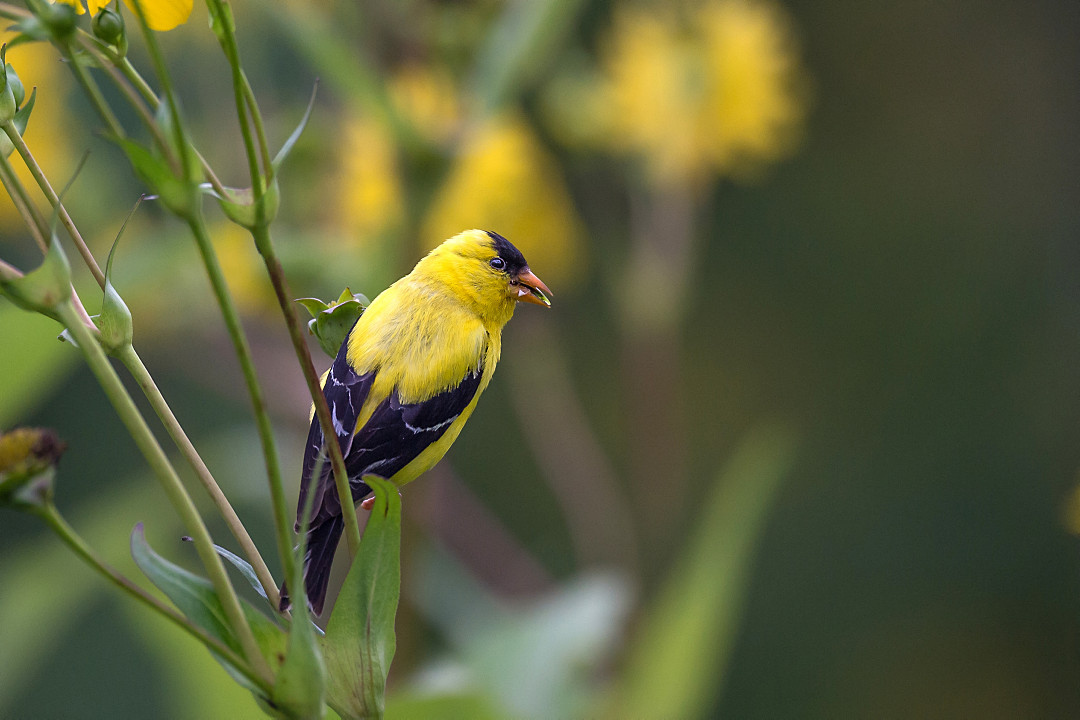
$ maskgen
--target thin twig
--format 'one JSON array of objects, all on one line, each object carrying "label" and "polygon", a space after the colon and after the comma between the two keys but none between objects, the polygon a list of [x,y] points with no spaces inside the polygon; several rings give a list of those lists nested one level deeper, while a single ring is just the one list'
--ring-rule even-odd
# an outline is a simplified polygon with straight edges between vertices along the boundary
[{"label": "thin twig", "polygon": [[16,127],[11,120],[0,125],[20,155],[41,190],[57,213],[61,223],[68,232],[81,256],[101,288],[105,287],[105,277],[67,210],[54,190]]},{"label": "thin twig", "polygon": [[158,388],[152,377],[133,347],[129,345],[120,351],[119,357],[140,387],[176,445],[195,472],[199,480],[219,511],[253,568],[273,608],[277,608],[279,604],[278,588],[264,560],[237,514],[185,432]]},{"label": "thin twig", "polygon": [[99,557],[95,552],[62,517],[54,506],[50,505],[38,515],[54,530],[61,540],[90,566],[121,590],[159,614],[221,656],[266,694],[270,695],[271,687],[264,679],[252,672],[247,663],[222,641],[210,635],[203,629],[192,623],[176,609],[166,604],[133,582]]}]

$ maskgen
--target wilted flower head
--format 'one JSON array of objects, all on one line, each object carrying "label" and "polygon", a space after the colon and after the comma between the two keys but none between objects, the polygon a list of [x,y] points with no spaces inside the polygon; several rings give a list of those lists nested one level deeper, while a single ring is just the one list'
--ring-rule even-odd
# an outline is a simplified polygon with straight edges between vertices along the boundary
[{"label": "wilted flower head", "polygon": [[16,428],[0,435],[0,505],[10,505],[18,508],[39,507],[50,501],[52,489],[52,471],[66,446],[52,430],[44,428]]}]

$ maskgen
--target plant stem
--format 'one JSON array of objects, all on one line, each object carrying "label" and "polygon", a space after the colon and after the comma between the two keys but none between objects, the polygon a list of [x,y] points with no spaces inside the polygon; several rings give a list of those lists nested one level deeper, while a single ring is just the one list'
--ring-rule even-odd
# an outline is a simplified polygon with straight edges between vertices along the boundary
[{"label": "plant stem", "polygon": [[16,127],[11,120],[0,125],[18,152],[43,193],[57,213],[61,222],[68,232],[84,260],[100,287],[105,288],[105,277],[68,212],[54,190]]},{"label": "plant stem", "polygon": [[[103,70],[107,73],[141,119],[162,152],[169,156],[173,151],[152,114],[158,109],[160,102],[145,82],[124,58],[116,56],[115,52],[110,52],[92,36],[80,37],[79,42],[83,49],[93,57]],[[131,74],[125,73],[119,60],[132,70]],[[146,99],[146,92],[151,93],[152,101]]]},{"label": "plant stem", "polygon": [[191,498],[186,491],[176,472],[111,365],[91,330],[81,321],[70,302],[65,302],[57,308],[58,314],[75,339],[89,366],[135,442],[154,471],[192,538],[198,553],[221,602],[228,624],[237,638],[250,667],[269,684],[273,678],[272,673],[260,651],[220,557],[216,551],[209,533]]},{"label": "plant stem", "polygon": [[[194,237],[242,371],[251,401],[266,465],[272,495],[283,495],[281,475],[273,431],[249,347],[236,309],[229,292],[219,263],[208,234],[198,201],[194,199],[188,212],[183,215]],[[154,33],[150,28],[140,2],[136,0],[133,4],[172,119],[175,142],[180,153],[180,166],[185,180],[191,182],[189,161],[193,149],[187,141],[169,75]],[[290,577],[293,563],[291,548],[286,540],[281,558],[286,577]],[[288,530],[278,527],[279,550],[283,549],[281,538]],[[280,512],[275,511],[275,525],[280,525]]]},{"label": "plant stem", "polygon": [[176,445],[191,466],[251,564],[272,606],[276,609],[280,605],[277,585],[256,546],[238,516],[188,437],[152,378],[149,372],[132,346],[128,345],[119,352],[117,357],[126,367],[140,387]]},{"label": "plant stem", "polygon": [[[264,249],[263,255],[265,264],[288,329],[290,337],[315,407],[315,413],[320,423],[324,438],[336,438],[332,417],[300,325],[290,301],[291,296],[281,263],[273,252],[273,247],[268,228],[264,226],[256,226],[252,231],[257,246]],[[355,512],[348,511],[354,506],[346,468],[340,446],[336,441],[328,441],[324,444],[331,461],[335,483],[345,522],[345,533],[351,554],[356,555],[361,538]]]},{"label": "plant stem", "polygon": [[220,265],[201,217],[189,219],[189,226],[194,236],[240,365],[251,401],[264,456],[274,509],[275,523],[277,530],[279,550],[286,577],[291,577],[292,560],[291,539],[288,535],[288,524],[284,507],[282,477],[272,428],[248,343],[240,322],[239,316],[228,290]]},{"label": "plant stem", "polygon": [[[237,112],[247,154],[252,186],[253,204],[260,209],[255,222],[249,229],[256,246],[263,258],[307,385],[315,406],[315,411],[326,438],[335,438],[332,419],[291,301],[291,297],[282,266],[275,253],[269,230],[269,219],[264,217],[262,200],[266,187],[266,179],[259,172],[259,156],[255,150],[258,145],[265,172],[270,173],[272,169],[258,105],[241,67],[235,37],[228,23],[222,22],[223,31],[220,37],[223,50],[232,69]],[[338,442],[330,441],[325,444],[331,460],[335,482],[345,521],[347,542],[352,555],[359,549],[360,535],[355,513],[349,511],[354,505],[342,454]],[[279,545],[289,545],[288,520],[283,498],[278,502],[278,495],[282,493],[280,483],[271,481],[271,488],[279,532]],[[208,0],[220,17],[225,17],[227,13],[219,0]],[[258,137],[253,140],[247,120],[249,112]],[[292,567],[288,564],[285,577],[292,578]],[[291,559],[291,552],[283,551],[283,558]]]},{"label": "plant stem", "polygon": [[264,126],[254,93],[247,78],[246,74],[241,72],[241,78],[243,85],[243,92],[245,100],[251,112],[252,122],[255,130],[259,148],[262,154],[262,164],[265,172],[269,174],[272,170],[272,160],[270,157]]},{"label": "plant stem", "polygon": [[221,640],[210,635],[206,631],[190,622],[185,616],[124,576],[98,556],[95,552],[62,517],[54,505],[50,504],[37,513],[61,539],[71,549],[90,566],[121,590],[161,615],[221,656],[260,689],[269,694],[270,686],[265,679],[252,672],[248,664]]},{"label": "plant stem", "polygon": [[130,4],[134,7],[155,72],[162,87],[162,91],[169,110],[176,148],[179,153],[179,170],[185,180],[191,181],[189,157],[192,150],[186,138],[170,76],[154,32],[149,26],[140,0],[135,0]]},{"label": "plant stem", "polygon": [[48,246],[48,229],[18,177],[8,159],[0,154],[0,181],[3,185],[42,253],[46,253]]},{"label": "plant stem", "polygon": [[111,133],[118,138],[126,137],[125,131],[108,104],[105,100],[96,84],[81,63],[74,58],[70,47],[65,46],[63,50],[69,65],[87,97],[102,118]]},{"label": "plant stem", "polygon": [[[159,146],[171,153],[166,141],[152,115],[160,106],[161,100],[143,77],[125,56],[120,55],[113,49],[80,30],[80,41],[85,50],[93,54],[136,110],[155,138]],[[204,157],[195,149],[196,155],[209,182],[218,194],[222,196],[226,195],[226,189]],[[139,95],[149,106],[149,111],[139,99]]]},{"label": "plant stem", "polygon": [[31,13],[21,8],[5,3],[0,2],[0,17],[11,20],[21,20],[31,16]]}]

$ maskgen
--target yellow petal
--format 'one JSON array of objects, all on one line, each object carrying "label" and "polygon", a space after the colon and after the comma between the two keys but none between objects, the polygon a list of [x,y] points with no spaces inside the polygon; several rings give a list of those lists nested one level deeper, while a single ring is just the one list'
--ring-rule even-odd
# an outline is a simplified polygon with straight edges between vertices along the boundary
[{"label": "yellow petal", "polygon": [[[108,5],[111,0],[87,0],[87,5],[92,15],[97,13],[98,10]],[[85,10],[82,3],[78,0],[57,0],[61,4],[67,4],[75,8],[77,14],[84,14]]]},{"label": "yellow petal", "polygon": [[[145,14],[150,28],[156,31],[165,31],[170,30],[187,21],[191,13],[193,5],[193,0],[138,0]],[[125,4],[135,14],[134,0],[125,0]]]}]

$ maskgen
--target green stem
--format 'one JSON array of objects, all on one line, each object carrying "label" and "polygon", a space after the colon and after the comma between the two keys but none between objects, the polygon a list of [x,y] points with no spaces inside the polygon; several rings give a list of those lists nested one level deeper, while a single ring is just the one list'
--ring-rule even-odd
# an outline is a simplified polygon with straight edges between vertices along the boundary
[{"label": "green stem", "polygon": [[292,561],[291,540],[288,534],[287,514],[283,512],[284,505],[282,477],[272,428],[250,350],[240,322],[239,316],[228,290],[219,262],[201,217],[189,219],[189,226],[194,236],[236,354],[239,361],[250,398],[263,451],[274,509],[279,549],[286,577],[291,577]]},{"label": "green stem", "polygon": [[[304,332],[292,306],[290,293],[282,266],[273,251],[273,244],[267,226],[260,225],[251,229],[257,246],[263,249],[264,261],[288,329],[291,340],[311,396],[324,438],[336,438],[332,417],[307,345]],[[351,554],[356,555],[361,538],[355,512],[349,511],[354,505],[341,449],[339,443],[331,441],[324,443],[331,462],[335,484],[345,523],[345,533]]]},{"label": "green stem", "polygon": [[115,53],[108,53],[113,63],[136,88],[155,111],[160,103],[160,99],[150,86],[132,64],[126,56],[120,56]]},{"label": "green stem", "polygon": [[[172,150],[153,115],[160,104],[155,95],[148,109],[144,89],[149,90],[141,76],[134,72],[135,81],[127,74],[122,71],[122,67],[118,63],[115,51],[109,51],[95,39],[89,36],[84,37],[80,35],[79,40],[83,49],[94,57],[99,66],[107,73],[146,126],[158,146],[167,157],[171,156]],[[118,59],[126,63],[126,57]]]},{"label": "green stem", "polygon": [[101,93],[95,82],[81,63],[75,59],[70,47],[63,47],[67,62],[85,94],[112,134],[118,138],[126,137],[125,131]]},{"label": "green stem", "polygon": [[263,122],[254,93],[247,78],[246,74],[241,72],[241,77],[243,84],[243,92],[245,100],[251,113],[252,120],[255,130],[259,148],[262,154],[262,164],[265,172],[269,174],[272,170],[272,160],[270,156]]},{"label": "green stem", "polygon": [[36,208],[15,172],[13,167],[7,158],[0,154],[0,181],[4,186],[17,210],[30,231],[35,241],[43,253],[47,252],[48,244],[48,228]]},{"label": "green stem", "polygon": [[[265,181],[259,166],[259,158],[249,124],[248,106],[245,100],[245,87],[247,82],[240,63],[238,46],[230,24],[227,19],[230,14],[220,0],[207,0],[211,14],[217,16],[221,31],[218,38],[231,70],[236,111],[248,161],[252,189],[253,201],[257,207],[265,191]],[[261,127],[261,117],[252,121],[256,126],[260,143],[262,143],[262,156],[269,157],[265,146],[265,139]],[[258,114],[258,109],[252,98],[250,110],[253,116]],[[269,173],[269,164],[263,169]]]},{"label": "green stem", "polygon": [[98,556],[95,552],[62,517],[54,505],[50,504],[37,513],[60,538],[70,548],[89,565],[122,591],[164,617],[218,654],[269,696],[271,688],[265,679],[252,672],[247,663],[225,644],[188,620],[185,616],[124,576]]},{"label": "green stem", "polygon": [[67,210],[54,190],[16,127],[11,120],[0,125],[20,155],[41,190],[57,213],[61,222],[70,235],[78,250],[100,287],[105,288],[105,277]]},{"label": "green stem", "polygon": [[171,464],[108,360],[90,328],[83,324],[70,302],[65,302],[57,308],[58,314],[75,339],[89,366],[129,433],[157,476],[162,486],[193,540],[197,551],[221,602],[228,624],[238,639],[249,666],[268,683],[272,681],[273,675],[260,650],[244,615],[238,598],[203,520]]},{"label": "green stem", "polygon": [[135,379],[176,445],[191,466],[251,564],[273,608],[278,608],[279,598],[277,586],[267,566],[243,524],[185,432],[158,388],[149,372],[132,346],[128,345],[120,350],[117,356]]},{"label": "green stem", "polygon": [[[95,56],[143,119],[159,146],[170,152],[167,143],[151,113],[157,111],[161,103],[160,99],[144,78],[125,56],[119,54],[112,48],[89,36],[83,37],[80,30],[80,40],[84,48]],[[219,195],[226,196],[226,189],[204,157],[196,149],[195,153],[209,182]],[[149,106],[149,112],[139,100],[139,95]]]},{"label": "green stem", "polygon": [[[275,253],[269,231],[269,222],[261,213],[250,230],[255,244],[263,258],[315,407],[315,411],[325,438],[336,438],[332,419],[307,347],[303,332],[294,311],[282,266]],[[232,69],[237,110],[251,174],[253,201],[258,209],[263,207],[261,200],[265,190],[265,179],[259,172],[259,159],[247,120],[249,111],[256,131],[265,171],[270,172],[271,164],[258,105],[241,67],[235,37],[227,22],[222,22],[223,32],[220,38],[223,50]],[[330,455],[336,487],[343,512],[350,551],[354,555],[359,547],[360,535],[355,513],[348,510],[354,506],[340,445],[329,441],[326,445]],[[283,493],[280,484],[271,482],[279,533],[279,544],[286,548],[289,544],[288,521],[284,499],[278,500],[278,495]],[[219,0],[208,0],[221,18],[227,15]],[[287,566],[286,578],[292,578],[291,566]],[[283,557],[291,560],[292,554],[283,550]]]},{"label": "green stem", "polygon": [[170,76],[154,32],[149,26],[140,0],[135,0],[130,4],[134,7],[155,72],[162,87],[162,93],[168,106],[173,128],[175,145],[180,154],[179,161],[179,170],[185,180],[191,181],[190,172],[191,165],[190,160],[191,147],[186,138]]},{"label": "green stem", "polygon": [[0,17],[10,20],[14,20],[17,21],[25,19],[31,16],[31,13],[21,8],[5,3],[0,2]]}]

